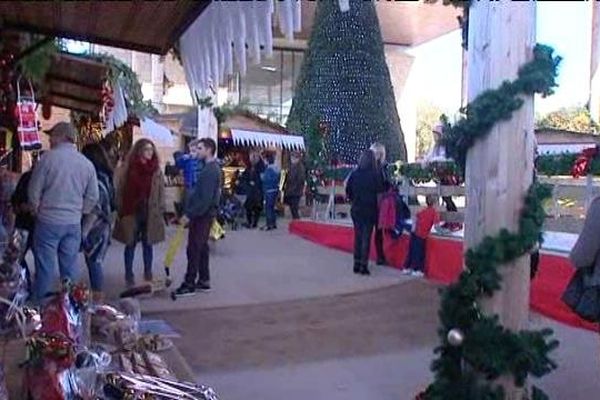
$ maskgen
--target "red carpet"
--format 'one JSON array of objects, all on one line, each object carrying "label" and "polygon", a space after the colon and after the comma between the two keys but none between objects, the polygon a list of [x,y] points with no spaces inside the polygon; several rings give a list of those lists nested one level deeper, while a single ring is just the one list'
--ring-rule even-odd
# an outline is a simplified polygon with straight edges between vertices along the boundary
[{"label": "red carpet", "polygon": [[[570,311],[562,302],[560,298],[574,271],[569,261],[566,257],[542,254],[539,271],[532,285],[531,292],[531,308],[543,315],[571,326],[597,331],[597,326],[584,321]],[[462,269],[462,241],[449,238],[431,237],[427,242],[426,275],[431,280],[447,284],[453,282],[458,276]],[[292,221],[289,226],[289,232],[305,239],[331,248],[349,252],[353,252],[353,229],[350,227],[306,221]],[[396,240],[386,237],[384,246],[386,255],[391,266],[401,269],[408,247],[408,238],[405,234],[401,239]],[[371,245],[371,259],[375,259],[375,248]]]}]

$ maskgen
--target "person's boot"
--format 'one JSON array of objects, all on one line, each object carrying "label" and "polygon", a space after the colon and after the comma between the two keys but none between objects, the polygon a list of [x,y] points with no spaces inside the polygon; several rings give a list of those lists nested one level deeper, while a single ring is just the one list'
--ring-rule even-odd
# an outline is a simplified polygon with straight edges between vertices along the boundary
[{"label": "person's boot", "polygon": [[353,268],[353,272],[356,274],[360,274],[361,270],[360,264],[359,263],[355,261],[354,264]]},{"label": "person's boot", "polygon": [[361,275],[365,275],[366,276],[370,275],[370,271],[368,267],[368,265],[363,265],[361,268],[360,273]]}]

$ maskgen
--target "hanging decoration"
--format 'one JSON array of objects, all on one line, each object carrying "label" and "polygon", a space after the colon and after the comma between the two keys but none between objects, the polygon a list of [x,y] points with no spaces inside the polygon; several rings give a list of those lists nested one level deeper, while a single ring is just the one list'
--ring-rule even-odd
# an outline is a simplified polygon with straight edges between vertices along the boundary
[{"label": "hanging decoration", "polygon": [[231,134],[234,145],[265,147],[276,147],[294,151],[303,151],[305,148],[303,136],[299,136],[280,134],[276,134],[256,131],[252,131],[237,129],[231,129]]},{"label": "hanging decoration", "polygon": [[[550,352],[558,346],[558,342],[551,338],[552,330],[513,332],[501,325],[497,315],[486,315],[480,308],[479,302],[483,298],[488,298],[501,288],[500,268],[529,253],[542,239],[542,227],[545,216],[542,201],[551,195],[548,186],[534,182],[528,190],[520,216],[518,232],[513,232],[503,229],[497,236],[484,238],[479,245],[469,249],[465,256],[465,269],[456,282],[442,291],[439,315],[441,325],[439,333],[441,343],[436,349],[437,356],[432,365],[434,381],[420,398],[427,400],[461,399],[466,400],[501,400],[505,399],[503,387],[493,382],[501,376],[511,376],[517,387],[523,387],[529,376],[542,377],[557,367],[549,357]],[[495,124],[510,117],[523,103],[521,95],[531,96],[536,93],[546,96],[553,93],[560,57],[554,56],[554,50],[548,46],[536,45],[533,60],[520,68],[517,80],[510,82],[505,81],[498,89],[485,91],[465,107],[465,116],[452,126],[445,120],[444,135],[445,144],[454,158],[464,167],[467,152],[477,139],[483,139]],[[531,395],[532,399],[547,399],[542,391],[534,387]]]},{"label": "hanging decoration", "polygon": [[279,1],[270,0],[254,2],[212,2],[182,36],[179,43],[179,51],[186,78],[194,99],[202,98],[207,94],[209,87],[222,83],[227,75],[232,75],[236,64],[242,76],[246,74],[248,53],[253,63],[261,63],[261,47],[268,58],[272,56],[273,41],[272,24],[273,14],[276,14],[276,21],[287,39],[292,41],[294,32],[299,32],[301,28],[301,1]]},{"label": "hanging decoration", "polygon": [[107,82],[105,87],[107,95],[103,89],[103,101],[104,105],[103,109],[104,121],[104,127],[103,134],[105,135],[116,130],[118,128],[124,125],[128,119],[128,113],[122,88],[117,79],[112,85],[112,86]]},{"label": "hanging decoration", "polygon": [[18,124],[17,129],[20,144],[23,150],[31,151],[32,150],[38,150],[42,148],[41,140],[39,135],[35,96],[31,82],[27,81],[29,88],[29,96],[22,95],[21,90],[21,76],[17,80],[17,101],[15,111],[15,116]]}]

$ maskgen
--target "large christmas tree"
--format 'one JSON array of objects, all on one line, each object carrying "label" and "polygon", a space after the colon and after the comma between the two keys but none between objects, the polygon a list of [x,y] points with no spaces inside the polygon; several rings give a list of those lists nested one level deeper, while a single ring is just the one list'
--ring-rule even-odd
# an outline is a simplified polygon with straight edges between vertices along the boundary
[{"label": "large christmas tree", "polygon": [[384,52],[384,47],[374,2],[361,0],[350,0],[350,10],[342,12],[336,0],[318,1],[315,20],[287,124],[290,130],[305,135],[314,127],[315,121],[325,122],[329,129],[329,147],[332,157],[343,163],[356,163],[361,152],[377,141],[386,145],[389,160],[406,160],[406,151],[395,99]]}]

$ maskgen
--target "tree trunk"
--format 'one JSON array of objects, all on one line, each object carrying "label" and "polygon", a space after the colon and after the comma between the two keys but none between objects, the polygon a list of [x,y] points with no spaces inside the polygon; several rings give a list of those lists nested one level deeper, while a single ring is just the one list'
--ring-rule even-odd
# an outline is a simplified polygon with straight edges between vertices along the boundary
[{"label": "tree trunk", "polygon": [[[496,235],[503,227],[516,232],[525,194],[532,181],[534,131],[533,96],[527,96],[521,109],[515,112],[510,120],[497,123],[487,137],[475,144],[468,153],[466,168],[467,207],[465,219],[465,243],[468,248],[478,245],[485,236]],[[535,42],[535,2],[512,4],[497,2],[472,2],[470,10],[468,62],[468,100],[472,100],[483,91],[497,88],[505,80],[515,80],[519,68],[532,59]],[[486,312],[499,315],[501,324],[510,329],[517,330],[525,328],[528,320],[530,279],[528,257],[524,257],[502,268],[502,288],[493,298],[484,300],[481,305]],[[509,377],[499,380],[506,390],[506,399],[522,399],[523,391],[515,388]]]}]

